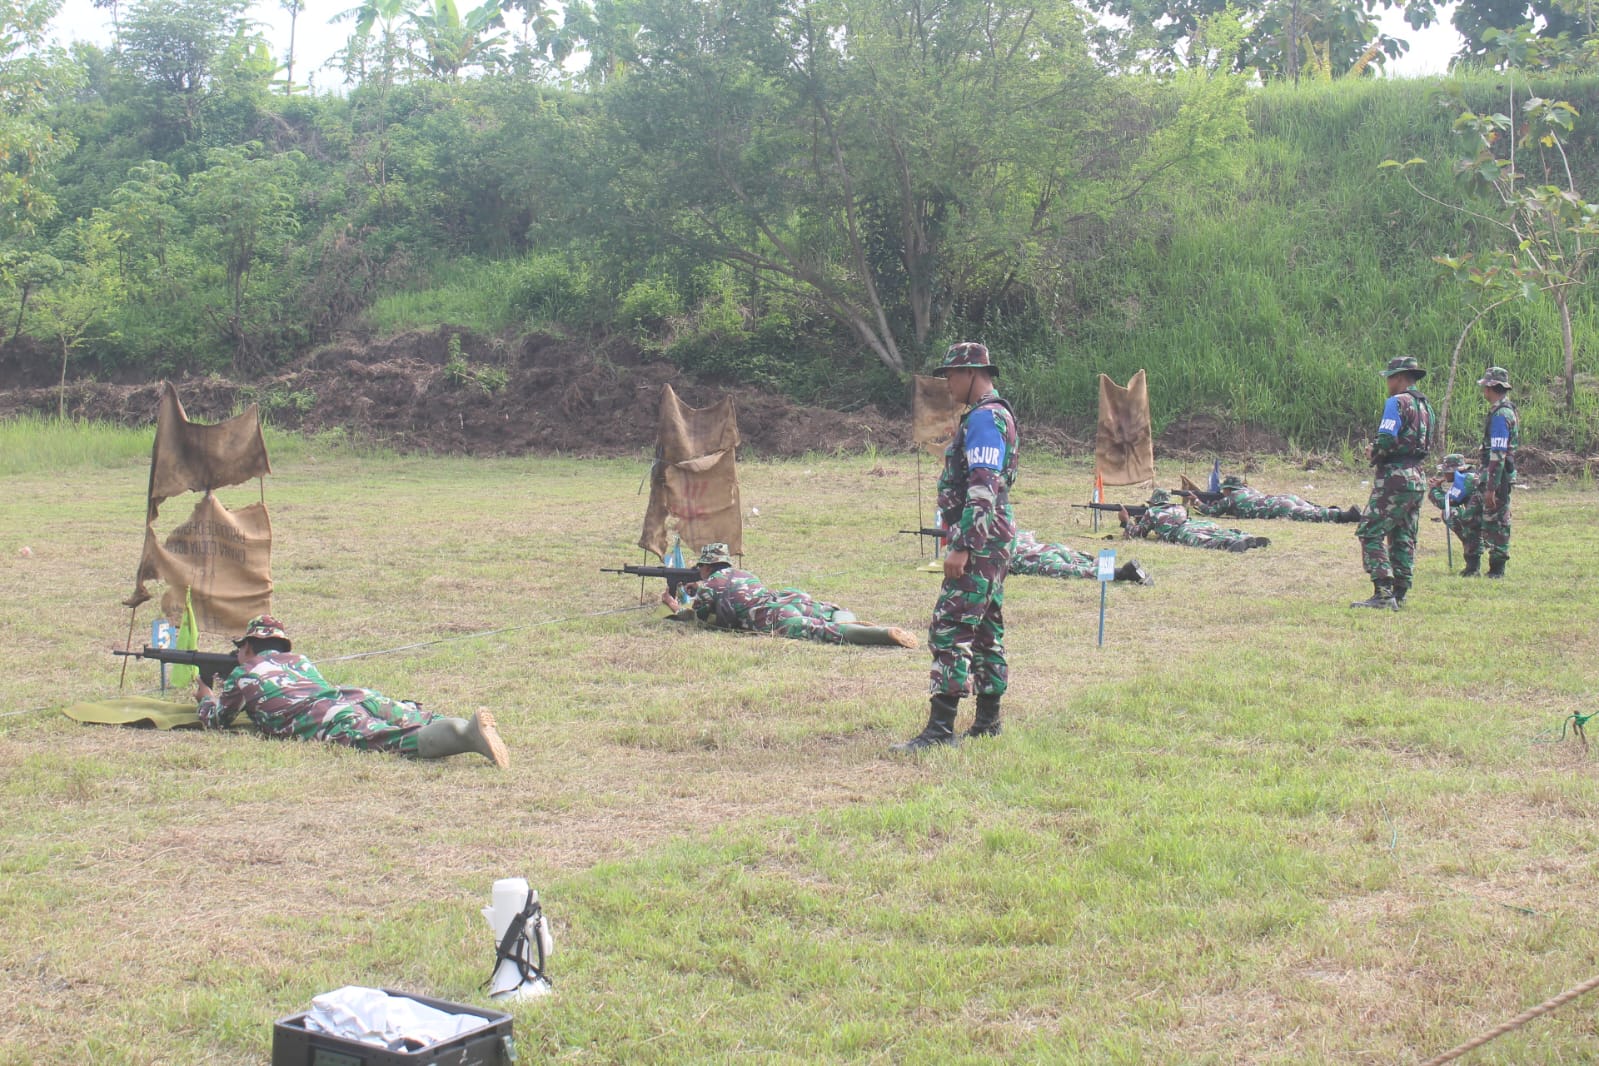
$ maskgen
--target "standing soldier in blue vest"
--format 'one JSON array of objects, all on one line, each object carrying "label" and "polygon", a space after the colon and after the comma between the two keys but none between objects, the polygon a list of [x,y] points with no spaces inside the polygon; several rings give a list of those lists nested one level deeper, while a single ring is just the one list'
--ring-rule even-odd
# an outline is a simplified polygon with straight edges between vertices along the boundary
[{"label": "standing soldier in blue vest", "polygon": [[1017,534],[1008,493],[1015,480],[1018,458],[1018,437],[1013,410],[994,388],[997,371],[984,344],[965,342],[950,347],[937,373],[945,377],[951,399],[967,409],[946,452],[937,503],[943,527],[950,531],[943,583],[928,636],[932,655],[930,714],[926,727],[917,737],[893,747],[896,752],[915,752],[931,746],[956,744],[954,726],[960,700],[970,686],[976,697],[976,716],[967,738],[1000,734],[1000,701],[1009,681],[1003,643],[1003,584]]},{"label": "standing soldier in blue vest", "polygon": [[[1515,476],[1515,454],[1519,444],[1519,415],[1508,397],[1511,386],[1507,369],[1491,366],[1477,383],[1489,405],[1481,451],[1480,471],[1483,507],[1481,524],[1482,542],[1489,556],[1488,578],[1503,578],[1508,557],[1511,531],[1511,514],[1510,499]],[[1475,569],[1475,561],[1468,556],[1468,567]]]},{"label": "standing soldier in blue vest", "polygon": [[1373,581],[1374,593],[1369,599],[1352,603],[1351,607],[1398,610],[1411,586],[1420,507],[1428,485],[1419,465],[1429,452],[1433,417],[1431,406],[1415,386],[1427,373],[1412,356],[1391,358],[1384,371],[1388,394],[1375,439],[1369,449],[1374,468],[1372,492],[1355,534],[1362,544],[1363,565]]}]

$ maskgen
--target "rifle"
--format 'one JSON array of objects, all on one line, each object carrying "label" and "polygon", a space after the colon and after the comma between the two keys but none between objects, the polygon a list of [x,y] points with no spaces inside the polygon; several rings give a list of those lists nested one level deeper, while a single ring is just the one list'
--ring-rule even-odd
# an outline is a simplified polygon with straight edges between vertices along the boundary
[{"label": "rifle", "polygon": [[938,539],[948,539],[951,535],[952,531],[933,527],[922,527],[918,529],[901,529],[897,532],[904,534],[919,535]]},{"label": "rifle", "polygon": [[1147,505],[1126,505],[1111,503],[1090,503],[1086,504],[1073,504],[1074,508],[1116,513],[1125,509],[1130,517],[1140,517],[1147,511]]},{"label": "rifle", "polygon": [[1227,493],[1220,491],[1212,492],[1203,490],[1175,489],[1170,491],[1176,496],[1193,499],[1207,503],[1213,503],[1226,497]]},{"label": "rifle", "polygon": [[685,584],[698,582],[702,580],[698,567],[676,567],[624,564],[620,569],[600,568],[601,573],[623,573],[638,576],[642,578],[658,577],[666,580],[669,592],[675,595],[680,587]]},{"label": "rifle", "polygon": [[171,665],[184,665],[196,667],[203,682],[215,689],[217,677],[225,678],[240,665],[236,653],[212,653],[145,646],[141,651],[127,651],[113,650],[114,655],[147,659]]}]

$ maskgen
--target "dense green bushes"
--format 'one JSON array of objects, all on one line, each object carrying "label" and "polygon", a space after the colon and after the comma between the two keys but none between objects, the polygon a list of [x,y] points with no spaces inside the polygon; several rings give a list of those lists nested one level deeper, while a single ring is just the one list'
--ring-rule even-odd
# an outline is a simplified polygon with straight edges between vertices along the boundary
[{"label": "dense green bushes", "polygon": [[[846,232],[799,201],[766,237],[750,223],[748,262],[708,253],[737,216],[673,205],[671,181],[615,180],[622,151],[605,88],[558,88],[513,72],[456,80],[369,79],[343,98],[268,95],[270,65],[222,34],[203,95],[174,102],[138,55],[79,47],[80,78],[54,94],[49,120],[79,146],[55,168],[56,217],[0,233],[0,321],[82,368],[262,372],[352,325],[382,332],[447,324],[500,335],[525,330],[626,333],[643,349],[711,379],[749,382],[819,402],[903,402],[904,385],[836,314],[825,314],[798,274],[848,281]],[[1434,370],[1429,390],[1441,399],[1449,356],[1471,312],[1469,295],[1432,261],[1474,246],[1491,228],[1436,201],[1458,202],[1448,166],[1461,152],[1431,82],[1357,79],[1249,89],[1247,135],[1228,124],[1229,95],[1197,73],[1182,90],[1134,80],[1092,83],[1117,110],[1104,129],[1074,119],[1026,129],[1107,141],[1117,129],[1152,146],[1127,164],[1147,167],[1175,130],[1198,144],[1165,179],[1116,202],[1115,175],[1095,174],[1058,195],[1078,197],[1069,224],[1031,231],[1018,220],[1038,203],[1037,189],[998,182],[982,216],[1014,229],[986,251],[963,221],[972,270],[921,263],[914,285],[905,281],[888,181],[871,174],[861,201],[868,266],[908,368],[930,365],[953,339],[984,338],[1005,364],[1005,387],[1031,417],[1089,423],[1097,376],[1148,370],[1157,429],[1190,412],[1268,427],[1306,448],[1367,435],[1381,390],[1374,369],[1394,353],[1414,354]],[[1595,299],[1586,293],[1575,304],[1579,383],[1576,411],[1563,410],[1558,322],[1547,302],[1513,302],[1485,319],[1462,348],[1463,381],[1493,362],[1512,369],[1530,442],[1590,449],[1599,443]],[[1570,141],[1578,189],[1599,181],[1599,84],[1584,82],[1536,87],[1575,102],[1583,116]],[[776,166],[793,145],[768,130],[742,146],[751,176]],[[1464,86],[1480,108],[1510,110],[1505,75],[1481,75]],[[1379,163],[1424,156],[1422,197]],[[1469,383],[1450,427],[1457,444],[1476,431]],[[968,209],[956,199],[926,202],[933,230]],[[792,241],[787,260],[767,257],[761,242]],[[1182,116],[1202,104],[1214,112],[1185,129]],[[670,234],[640,226],[648,217],[670,219]],[[771,262],[798,264],[793,278],[772,271]]]}]

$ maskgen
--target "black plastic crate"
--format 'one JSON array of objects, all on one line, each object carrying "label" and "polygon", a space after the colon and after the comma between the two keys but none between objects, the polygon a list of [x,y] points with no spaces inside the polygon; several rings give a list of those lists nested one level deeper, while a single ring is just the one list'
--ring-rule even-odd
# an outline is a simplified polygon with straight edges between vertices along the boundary
[{"label": "black plastic crate", "polygon": [[512,1066],[516,1059],[512,1016],[506,1013],[383,988],[388,995],[402,996],[449,1013],[479,1015],[486,1026],[415,1052],[399,1052],[306,1029],[304,1011],[281,1019],[274,1023],[271,1066]]}]

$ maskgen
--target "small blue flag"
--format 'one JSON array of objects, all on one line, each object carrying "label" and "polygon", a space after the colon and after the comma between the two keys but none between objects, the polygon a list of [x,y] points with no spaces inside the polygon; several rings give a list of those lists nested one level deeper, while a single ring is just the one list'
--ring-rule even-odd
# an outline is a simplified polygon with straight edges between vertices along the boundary
[{"label": "small blue flag", "polygon": [[1219,457],[1215,459],[1209,481],[1208,488],[1208,492],[1216,492],[1220,491],[1221,476],[1219,466]]}]

